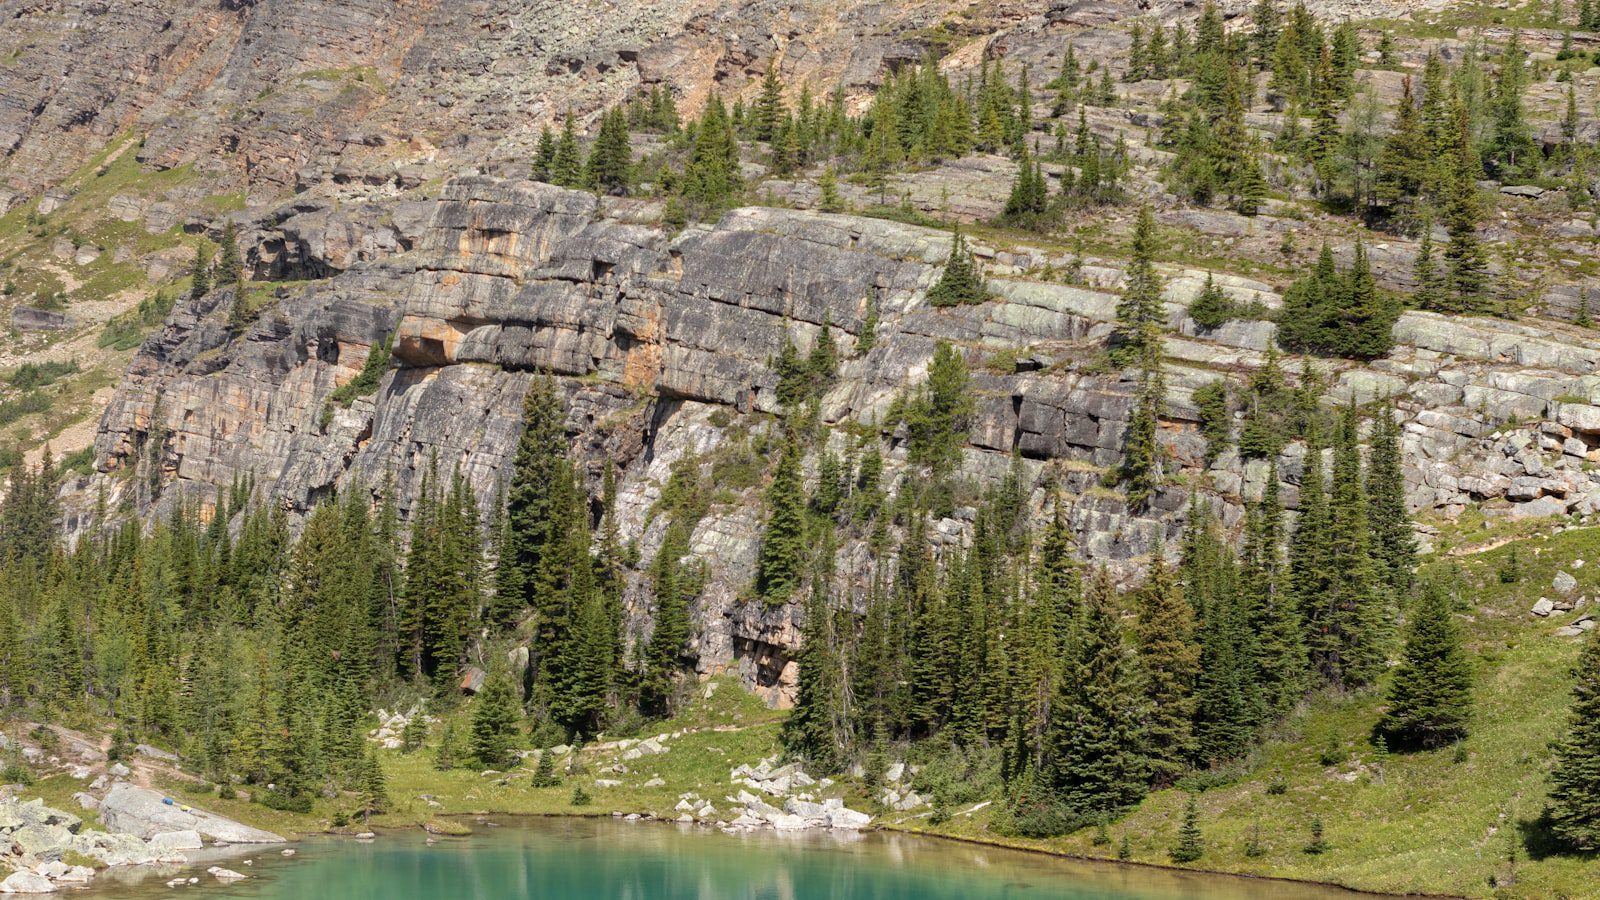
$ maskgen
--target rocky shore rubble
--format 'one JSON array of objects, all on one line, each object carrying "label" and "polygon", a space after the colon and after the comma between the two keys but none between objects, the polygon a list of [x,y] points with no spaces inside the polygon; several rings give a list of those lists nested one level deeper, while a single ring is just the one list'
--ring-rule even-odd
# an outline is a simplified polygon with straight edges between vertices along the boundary
[{"label": "rocky shore rubble", "polygon": [[[816,795],[834,784],[830,778],[814,779],[796,764],[777,765],[777,757],[759,761],[755,766],[741,765],[730,771],[730,782],[747,787],[726,798],[736,816],[716,824],[725,831],[750,830],[769,827],[781,831],[795,831],[820,828],[846,830],[860,829],[872,823],[871,815],[848,808],[839,798],[820,798]],[[679,809],[699,815],[699,809],[712,809],[710,805],[689,794],[680,799]],[[781,809],[763,798],[771,797],[781,801]],[[703,804],[698,810],[684,809],[696,802]]]},{"label": "rocky shore rubble", "polygon": [[[173,805],[170,817],[157,814],[151,807],[167,810],[160,794],[126,784],[116,784],[98,807],[111,831],[85,828],[81,817],[47,806],[39,799],[25,801],[0,797],[0,864],[12,870],[0,883],[0,894],[41,894],[88,885],[99,868],[188,863],[187,851],[201,850],[207,837],[218,843],[281,842],[283,838],[219,817]],[[166,824],[199,826],[169,829]],[[229,871],[231,878],[246,877]]]}]

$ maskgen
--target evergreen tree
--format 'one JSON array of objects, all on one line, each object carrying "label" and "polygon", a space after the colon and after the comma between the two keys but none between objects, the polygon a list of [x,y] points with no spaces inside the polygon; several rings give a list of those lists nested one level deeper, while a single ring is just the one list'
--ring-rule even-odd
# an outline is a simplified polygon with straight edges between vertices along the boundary
[{"label": "evergreen tree", "polygon": [[758,141],[771,142],[778,136],[780,125],[789,112],[782,98],[782,85],[778,77],[775,62],[769,62],[763,77],[760,96],[752,107],[748,118],[751,138]]},{"label": "evergreen tree", "polygon": [[190,297],[197,300],[209,293],[211,289],[211,268],[213,256],[210,244],[202,239],[196,246],[194,259],[190,269],[191,281]]},{"label": "evergreen tree", "polygon": [[1122,484],[1130,509],[1142,509],[1149,503],[1162,482],[1164,453],[1158,439],[1160,417],[1165,404],[1165,382],[1160,361],[1158,357],[1150,368],[1144,369],[1130,418],[1123,450],[1123,460],[1116,474],[1117,481]]},{"label": "evergreen tree", "polygon": [[705,218],[718,214],[728,206],[743,187],[739,166],[739,149],[731,119],[719,96],[713,93],[693,131],[693,144],[681,183],[681,196],[693,209],[697,217]]},{"label": "evergreen tree", "polygon": [[1118,333],[1112,356],[1122,365],[1136,364],[1149,368],[1152,361],[1159,358],[1162,330],[1165,323],[1162,280],[1154,268],[1156,241],[1153,215],[1148,207],[1142,207],[1137,220],[1121,298],[1117,306]]},{"label": "evergreen tree", "polygon": [[1470,314],[1485,312],[1488,308],[1486,295],[1487,263],[1476,229],[1481,215],[1476,183],[1482,169],[1472,146],[1470,128],[1466,107],[1457,99],[1454,105],[1456,128],[1455,143],[1450,152],[1443,221],[1450,237],[1444,253],[1447,268],[1446,289],[1438,301],[1441,311]]},{"label": "evergreen tree", "polygon": [[814,580],[806,606],[799,661],[799,686],[793,710],[783,726],[782,739],[785,749],[806,759],[819,772],[835,772],[840,766],[838,723],[841,717],[841,660],[837,653],[838,638],[833,627],[832,614],[823,577]]},{"label": "evergreen tree", "polygon": [[1138,803],[1146,792],[1150,765],[1144,750],[1143,705],[1138,696],[1136,664],[1124,651],[1120,618],[1110,574],[1102,569],[1092,580],[1086,596],[1079,637],[1065,662],[1065,668],[1053,707],[1049,745],[1052,783],[1061,801],[1083,821],[1114,816]]},{"label": "evergreen tree", "polygon": [[1251,41],[1255,65],[1261,69],[1269,69],[1282,29],[1283,19],[1281,11],[1274,0],[1257,0],[1252,9],[1252,18],[1254,26]]},{"label": "evergreen tree", "polygon": [[1382,643],[1385,606],[1372,556],[1354,404],[1346,406],[1337,430],[1328,507],[1327,542],[1328,590],[1318,599],[1324,613],[1317,619],[1321,640],[1311,650],[1325,678],[1335,684],[1354,688],[1370,683],[1377,675],[1383,659]]},{"label": "evergreen tree", "polygon": [[806,540],[805,499],[801,468],[801,453],[797,442],[791,438],[784,445],[777,462],[773,479],[766,492],[767,520],[757,558],[756,588],[758,595],[768,603],[784,603],[799,586],[805,561]]},{"label": "evergreen tree", "polygon": [[523,431],[514,454],[506,498],[495,591],[487,612],[491,623],[507,625],[524,610],[532,606],[537,573],[550,531],[550,504],[566,449],[564,415],[554,380],[545,374],[532,379],[523,400]]},{"label": "evergreen tree", "polygon": [[1151,33],[1146,48],[1146,52],[1150,77],[1157,79],[1165,79],[1169,77],[1170,57],[1165,32],[1159,23],[1155,23],[1152,27]]},{"label": "evergreen tree", "polygon": [[1431,221],[1425,221],[1422,226],[1422,235],[1414,265],[1414,277],[1418,287],[1412,297],[1414,304],[1423,309],[1438,310],[1449,305],[1446,300],[1446,289],[1442,274],[1437,270],[1434,260],[1434,248],[1432,234],[1433,225]]},{"label": "evergreen tree", "polygon": [[1374,730],[1392,749],[1439,749],[1462,739],[1468,734],[1472,701],[1472,668],[1463,646],[1446,587],[1436,581],[1427,581],[1410,612],[1401,664],[1396,670],[1386,696],[1388,706]]},{"label": "evergreen tree", "polygon": [[556,137],[547,124],[542,127],[531,171],[532,180],[547,182],[551,180],[556,151]]},{"label": "evergreen tree", "polygon": [[1555,836],[1568,846],[1581,851],[1600,850],[1600,633],[1590,632],[1574,670],[1575,683],[1566,734],[1554,746],[1555,765],[1550,774],[1550,802],[1546,817]]},{"label": "evergreen tree", "polygon": [[549,165],[549,182],[560,187],[575,188],[582,186],[583,180],[583,160],[577,137],[575,121],[569,112],[564,120],[562,130]]},{"label": "evergreen tree", "polygon": [[546,788],[559,786],[561,782],[554,770],[554,754],[550,748],[545,748],[539,751],[539,757],[530,785],[535,788]]},{"label": "evergreen tree", "polygon": [[1212,275],[1208,272],[1205,286],[1190,304],[1188,311],[1190,316],[1200,328],[1209,329],[1217,328],[1234,318],[1235,311],[1233,303],[1214,281]]},{"label": "evergreen tree", "polygon": [[1255,596],[1242,588],[1235,557],[1224,541],[1208,500],[1197,499],[1191,509],[1180,568],[1184,589],[1199,616],[1199,675],[1196,688],[1195,721],[1195,746],[1198,760],[1214,764],[1242,756],[1252,743],[1263,716],[1260,676],[1255,667],[1260,657],[1257,633],[1252,629],[1258,614],[1250,605]]},{"label": "evergreen tree", "polygon": [[905,422],[908,433],[907,458],[913,464],[925,466],[938,478],[951,472],[959,461],[961,448],[965,444],[971,419],[975,411],[975,404],[970,392],[970,374],[962,354],[947,343],[940,341],[928,366],[928,377],[905,411]]},{"label": "evergreen tree", "polygon": [[1255,667],[1259,675],[1260,695],[1267,713],[1279,715],[1287,713],[1300,698],[1307,686],[1307,655],[1303,625],[1283,553],[1283,522],[1277,467],[1270,465],[1262,501],[1247,508],[1246,533],[1241,572],[1242,588],[1250,594],[1247,608],[1255,614],[1249,626],[1257,637],[1258,656]]},{"label": "evergreen tree", "polygon": [[453,719],[447,722],[434,756],[434,768],[443,771],[455,769],[468,762],[471,751],[466,742],[466,737]]},{"label": "evergreen tree", "polygon": [[1002,221],[1020,227],[1037,229],[1047,226],[1051,207],[1048,195],[1048,184],[1041,165],[1024,146],[1019,161],[1019,170],[1002,214]]},{"label": "evergreen tree", "polygon": [[510,763],[517,738],[520,713],[508,676],[503,671],[495,671],[486,678],[482,689],[475,699],[472,709],[469,748],[472,758],[486,768],[501,769]]},{"label": "evergreen tree", "polygon": [[1365,485],[1369,507],[1368,521],[1372,537],[1373,556],[1377,566],[1380,583],[1391,587],[1398,596],[1409,594],[1416,566],[1417,548],[1406,505],[1404,476],[1400,443],[1400,428],[1393,409],[1385,403],[1375,418],[1369,439],[1370,448]]},{"label": "evergreen tree", "polygon": [[627,195],[632,179],[632,154],[626,115],[620,107],[603,114],[600,130],[586,163],[584,177],[586,187],[600,193],[616,195]]},{"label": "evergreen tree", "polygon": [[1485,164],[1490,173],[1503,182],[1518,180],[1532,172],[1538,151],[1524,116],[1523,97],[1526,88],[1525,53],[1521,46],[1520,32],[1514,30],[1502,52],[1494,100],[1492,131],[1485,157]]},{"label": "evergreen tree", "polygon": [[1375,195],[1380,202],[1387,204],[1392,215],[1405,224],[1414,224],[1416,208],[1426,186],[1430,159],[1411,80],[1408,75],[1402,82],[1402,96],[1397,106],[1393,128],[1385,140],[1378,156]]},{"label": "evergreen tree", "polygon": [[364,817],[385,812],[390,804],[386,778],[376,753],[372,748],[368,747],[362,759],[360,786],[360,812]]},{"label": "evergreen tree", "polygon": [[845,204],[838,191],[837,180],[833,167],[828,166],[819,178],[819,192],[818,209],[827,213],[838,213],[845,210]]},{"label": "evergreen tree", "polygon": [[586,493],[570,463],[563,461],[558,465],[551,495],[545,545],[540,556],[533,594],[537,631],[530,658],[534,706],[543,705],[552,720],[578,736],[593,734],[600,726],[608,690],[610,648],[613,644],[604,597],[597,587]]},{"label": "evergreen tree", "polygon": [[982,303],[989,298],[982,274],[961,232],[957,228],[952,237],[951,249],[940,279],[927,293],[927,301],[934,306],[951,306]]},{"label": "evergreen tree", "polygon": [[1195,752],[1192,723],[1195,707],[1194,686],[1199,675],[1200,650],[1194,641],[1195,624],[1192,610],[1166,564],[1159,547],[1148,571],[1145,583],[1134,596],[1136,619],[1133,634],[1144,676],[1143,689],[1147,717],[1144,726],[1152,777],[1157,786],[1170,783],[1185,767]]},{"label": "evergreen tree", "polygon": [[243,280],[243,269],[237,241],[237,225],[230,220],[224,227],[218,246],[217,260],[214,272],[214,282],[217,286],[238,288]]},{"label": "evergreen tree", "polygon": [[1139,82],[1149,77],[1149,58],[1145,45],[1144,28],[1142,23],[1135,21],[1130,28],[1130,44],[1127,54],[1127,68],[1124,74],[1124,80],[1128,82]]},{"label": "evergreen tree", "polygon": [[1200,417],[1200,431],[1206,442],[1204,462],[1208,468],[1215,462],[1231,442],[1231,424],[1232,414],[1229,401],[1229,392],[1225,380],[1217,379],[1195,389],[1192,398]]},{"label": "evergreen tree", "polygon": [[1364,246],[1358,242],[1351,268],[1343,273],[1338,271],[1330,249],[1325,245],[1311,273],[1293,283],[1285,293],[1283,306],[1279,313],[1279,342],[1286,348],[1369,360],[1387,354],[1393,347],[1393,326],[1400,313],[1395,303],[1379,291],[1374,280]]},{"label": "evergreen tree", "polygon": [[1197,801],[1197,795],[1191,792],[1187,797],[1182,822],[1178,834],[1178,841],[1170,853],[1171,861],[1182,864],[1197,861],[1202,857],[1204,850],[1204,843],[1199,824]]}]

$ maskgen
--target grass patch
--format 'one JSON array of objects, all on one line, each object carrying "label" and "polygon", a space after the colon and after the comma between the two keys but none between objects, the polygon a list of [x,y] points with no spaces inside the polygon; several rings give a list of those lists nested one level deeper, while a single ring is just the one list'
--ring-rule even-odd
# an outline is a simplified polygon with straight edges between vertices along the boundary
[{"label": "grass patch", "polygon": [[[698,729],[667,741],[668,752],[625,762],[627,773],[602,772],[618,759],[615,753],[589,749],[582,751],[583,774],[565,774],[558,763],[559,785],[533,788],[534,759],[510,771],[492,775],[465,769],[442,771],[434,769],[431,748],[412,753],[380,752],[393,808],[371,822],[392,827],[419,825],[448,815],[493,813],[533,815],[609,815],[614,809],[672,817],[680,794],[692,790],[721,807],[729,790],[728,771],[743,763],[751,763],[778,752],[778,732],[784,713],[768,710],[756,696],[740,688],[734,677],[715,678],[712,698],[698,698],[675,718],[645,725],[640,733],[650,735]],[[581,786],[593,799],[589,805],[573,806],[574,787]],[[597,787],[596,779],[619,780],[619,786]],[[470,706],[456,712],[463,726],[470,715]],[[655,776],[666,782],[660,787],[643,786]],[[443,730],[443,723],[431,729],[435,742]],[[439,806],[430,806],[424,794]]]},{"label": "grass patch", "polygon": [[80,367],[76,361],[47,361],[42,363],[26,362],[5,378],[6,383],[19,390],[25,390],[49,386],[61,378],[80,372]]}]

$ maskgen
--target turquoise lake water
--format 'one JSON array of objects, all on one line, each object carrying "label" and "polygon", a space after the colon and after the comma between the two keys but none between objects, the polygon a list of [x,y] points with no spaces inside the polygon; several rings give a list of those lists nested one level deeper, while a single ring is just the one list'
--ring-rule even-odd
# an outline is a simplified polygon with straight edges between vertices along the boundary
[{"label": "turquoise lake water", "polygon": [[[439,839],[430,847],[421,833],[385,834],[370,842],[322,838],[299,842],[295,857],[285,859],[275,848],[148,874],[108,873],[83,899],[120,897],[259,898],[263,900],[489,900],[514,897],[553,900],[982,900],[989,898],[1106,898],[1110,900],[1326,900],[1357,895],[1314,886],[1173,872],[1153,868],[1077,862],[1040,855],[909,836],[874,833],[854,835],[752,833],[740,836],[658,823],[630,823],[606,819],[507,819],[501,828],[474,825],[474,836]],[[203,873],[214,862],[248,874],[248,880],[224,885]],[[180,874],[199,876],[199,885],[169,889],[164,882]]]}]

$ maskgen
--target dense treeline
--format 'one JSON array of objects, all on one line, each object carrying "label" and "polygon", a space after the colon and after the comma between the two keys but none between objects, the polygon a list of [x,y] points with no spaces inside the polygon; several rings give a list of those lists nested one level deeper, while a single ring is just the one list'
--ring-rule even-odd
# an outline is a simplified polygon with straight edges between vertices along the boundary
[{"label": "dense treeline", "polygon": [[[103,513],[70,551],[59,540],[53,470],[18,471],[0,513],[0,697],[9,708],[74,721],[109,715],[126,734],[178,748],[196,770],[220,782],[254,785],[256,800],[287,809],[307,809],[313,796],[331,788],[367,797],[382,794],[365,739],[368,713],[381,698],[431,696],[448,706],[469,663],[488,668],[468,741],[445,736],[444,764],[502,766],[528,740],[520,733],[527,717],[551,741],[590,735],[616,719],[615,707],[649,707],[653,691],[670,694],[688,624],[681,605],[675,638],[670,616],[658,610],[656,637],[640,654],[652,664],[642,673],[622,659],[620,548],[609,506],[597,529],[590,522],[589,499],[567,457],[562,412],[551,379],[540,378],[528,392],[526,429],[499,514],[486,526],[468,480],[430,460],[404,525],[391,486],[353,485],[309,511],[296,537],[284,510],[261,503],[249,481],[239,481],[208,504],[184,503],[145,529],[134,519],[112,527]],[[521,634],[533,653],[522,683],[505,661],[504,647]]]},{"label": "dense treeline", "polygon": [[[1064,504],[1052,501],[1041,534],[1028,528],[1031,486],[1018,468],[982,500],[967,547],[933,549],[926,514],[914,506],[904,514],[903,536],[891,566],[872,582],[859,615],[815,595],[827,588],[818,581],[808,603],[800,701],[787,733],[790,748],[828,765],[893,741],[946,740],[978,766],[998,763],[1011,800],[1008,826],[1024,834],[1056,833],[1124,811],[1153,786],[1169,784],[1187,772],[1222,766],[1247,754],[1263,732],[1315,688],[1360,688],[1374,682],[1393,643],[1392,626],[1407,594],[1414,554],[1402,497],[1382,486],[1398,456],[1392,413],[1379,407],[1364,456],[1355,406],[1334,416],[1317,415],[1312,431],[1329,435],[1331,468],[1315,436],[1301,484],[1301,512],[1289,530],[1274,478],[1260,501],[1248,505],[1241,550],[1235,550],[1203,496],[1195,498],[1175,564],[1156,554],[1141,587],[1124,595],[1104,568],[1084,568],[1075,550]],[[1430,741],[1455,739],[1449,724]]]}]

